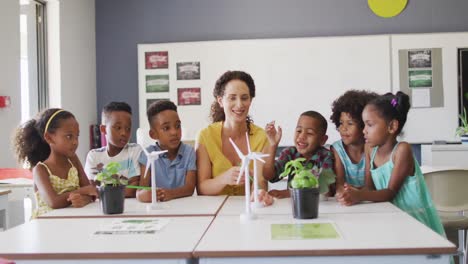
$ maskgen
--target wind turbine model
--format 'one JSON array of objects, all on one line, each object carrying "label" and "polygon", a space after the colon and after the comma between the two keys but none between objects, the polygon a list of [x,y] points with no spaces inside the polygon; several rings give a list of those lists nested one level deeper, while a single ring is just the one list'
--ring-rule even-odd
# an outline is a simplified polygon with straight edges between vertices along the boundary
[{"label": "wind turbine model", "polygon": [[[250,198],[250,183],[249,166],[251,159],[254,163],[254,177],[253,181],[254,193],[253,191],[254,199],[254,203],[255,207],[262,207],[262,204],[258,200],[258,183],[257,168],[256,161],[259,160],[265,163],[265,162],[262,158],[270,155],[265,154],[258,152],[251,152],[250,144],[249,140],[248,133],[246,133],[246,139],[248,148],[248,152],[245,156],[236,145],[230,137],[229,139],[235,150],[242,162],[240,172],[241,174],[244,169],[245,185],[245,200],[246,210],[244,214],[241,214],[241,218],[246,219],[254,219],[255,215],[251,213]],[[240,177],[237,178],[237,184],[241,183],[240,182]]]},{"label": "wind turbine model", "polygon": [[160,154],[168,152],[166,151],[168,150],[158,151],[152,151],[150,154],[143,146],[142,148],[147,158],[147,165],[145,171],[144,177],[146,178],[149,167],[151,167],[151,195],[152,201],[150,205],[148,205],[147,209],[149,210],[153,210],[164,209],[164,206],[161,206],[157,201],[156,188],[156,175],[154,162],[158,159]]}]

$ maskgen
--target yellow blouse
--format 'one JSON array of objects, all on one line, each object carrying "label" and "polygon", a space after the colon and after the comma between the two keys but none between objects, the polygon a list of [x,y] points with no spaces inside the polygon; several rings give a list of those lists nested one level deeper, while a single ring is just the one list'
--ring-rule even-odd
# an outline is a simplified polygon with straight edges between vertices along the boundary
[{"label": "yellow blouse", "polygon": [[[226,158],[222,152],[222,144],[221,137],[223,122],[216,122],[201,130],[197,139],[198,144],[204,145],[207,150],[212,167],[212,177],[216,177],[231,168],[234,165]],[[267,135],[263,129],[251,123],[251,132],[249,138],[251,150],[253,152],[262,152],[264,148],[268,145]],[[227,185],[220,194],[235,195],[245,195],[245,187],[236,185]]]},{"label": "yellow blouse", "polygon": [[[47,165],[41,162],[38,162],[37,165],[41,165],[45,167],[49,174],[49,179],[51,183],[52,187],[57,194],[60,194],[76,190],[80,188],[79,181],[78,172],[70,160],[71,167],[68,172],[67,178],[63,179],[55,175],[53,175]],[[40,195],[38,191],[36,191],[35,196],[37,203],[37,207],[32,214],[32,218],[38,218],[36,217],[52,210],[43,199]]]}]

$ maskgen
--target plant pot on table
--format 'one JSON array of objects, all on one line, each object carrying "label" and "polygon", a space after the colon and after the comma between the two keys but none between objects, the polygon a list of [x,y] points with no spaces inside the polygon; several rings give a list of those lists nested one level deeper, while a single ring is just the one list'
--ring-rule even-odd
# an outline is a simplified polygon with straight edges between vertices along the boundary
[{"label": "plant pot on table", "polygon": [[126,186],[124,185],[113,186],[111,185],[104,186],[99,186],[99,193],[101,205],[104,214],[118,214],[123,213],[124,209],[125,194],[125,190]]},{"label": "plant pot on table", "polygon": [[318,212],[320,196],[319,188],[291,188],[290,191],[293,210],[293,217],[299,219],[312,219],[318,217]]}]

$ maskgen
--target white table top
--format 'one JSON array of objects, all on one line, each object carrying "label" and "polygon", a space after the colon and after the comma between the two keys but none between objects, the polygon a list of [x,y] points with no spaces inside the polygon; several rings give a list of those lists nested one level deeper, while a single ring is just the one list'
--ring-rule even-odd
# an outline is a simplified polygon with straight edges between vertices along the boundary
[{"label": "white table top", "polygon": [[133,217],[137,216],[141,217],[154,216],[215,216],[225,200],[227,196],[223,195],[224,196],[193,196],[176,199],[160,203],[165,209],[149,211],[148,212],[147,207],[150,203],[142,203],[133,198],[126,198],[124,208],[124,214],[103,215],[99,200],[82,208],[77,208],[69,207],[61,209],[56,209],[38,217],[41,218],[77,218],[100,217]]},{"label": "white table top", "polygon": [[4,232],[0,232],[0,256],[9,259],[71,259],[75,258],[84,259],[104,259],[153,258],[190,258],[194,248],[214,217],[175,217],[170,219],[168,224],[155,234],[125,235],[94,235],[100,226],[111,223],[115,218],[73,219],[42,219],[34,220]]},{"label": "white table top", "polygon": [[[369,213],[392,212],[401,212],[401,210],[389,202],[375,203],[362,203],[352,206],[344,206],[339,203],[333,198],[329,198],[326,201],[322,200],[319,205],[319,214],[342,213]],[[292,215],[292,211],[291,198],[285,198],[283,199],[275,199],[273,205],[261,208],[253,208],[253,212],[260,215],[281,214]],[[229,196],[219,213],[219,215],[239,215],[245,211],[245,198],[242,196]]]},{"label": "white table top", "polygon": [[32,187],[34,183],[32,179],[22,178],[12,178],[10,179],[6,179],[0,180],[0,188],[25,187]]},{"label": "white table top", "polygon": [[440,171],[449,170],[468,170],[468,163],[466,167],[454,166],[428,166],[426,165],[420,166],[422,172],[425,173]]},{"label": "white table top", "polygon": [[[199,258],[208,257],[262,257],[285,256],[332,256],[355,255],[395,255],[418,254],[447,254],[457,252],[454,245],[405,213],[371,213],[351,214],[321,214],[318,219],[308,220],[297,220],[288,215],[260,215],[258,219],[248,222],[242,222],[239,216],[229,215],[217,216],[204,236],[194,251],[194,256]],[[341,236],[337,239],[282,240],[271,240],[271,224],[317,223],[318,222],[333,222]]]}]

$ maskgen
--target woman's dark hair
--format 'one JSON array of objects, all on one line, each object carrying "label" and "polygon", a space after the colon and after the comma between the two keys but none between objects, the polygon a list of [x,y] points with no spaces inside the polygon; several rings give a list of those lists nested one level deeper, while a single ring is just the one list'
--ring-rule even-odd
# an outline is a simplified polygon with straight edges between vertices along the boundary
[{"label": "woman's dark hair", "polygon": [[384,95],[376,98],[369,102],[369,106],[370,105],[374,106],[379,115],[383,118],[388,122],[395,119],[399,121],[399,126],[396,132],[397,135],[400,134],[406,122],[408,113],[410,108],[410,99],[408,95],[404,93],[399,91],[395,95],[391,93],[387,93]]},{"label": "woman's dark hair", "polygon": [[[67,111],[56,108],[51,108],[43,111],[34,118],[19,126],[16,130],[14,135],[13,142],[17,160],[21,163],[29,163],[30,168],[34,167],[38,162],[46,160],[50,154],[50,147],[44,138],[45,132],[54,133],[60,127],[61,121],[70,118],[74,118],[74,115]],[[48,121],[47,131],[45,131]]]},{"label": "woman's dark hair", "polygon": [[364,123],[362,119],[362,112],[366,104],[379,96],[377,93],[361,90],[350,90],[346,92],[332,103],[332,116],[331,114],[330,119],[335,125],[337,129],[340,125],[340,117],[342,112],[348,113],[351,117],[353,119],[357,121],[360,128],[363,129],[364,127]]},{"label": "woman's dark hair", "polygon": [[[225,114],[223,109],[219,105],[216,98],[224,96],[225,92],[225,88],[227,83],[233,80],[239,80],[244,82],[248,86],[250,97],[253,98],[255,97],[255,86],[253,78],[247,73],[242,71],[228,71],[221,75],[216,82],[213,92],[213,95],[215,99],[211,106],[210,118],[211,118],[213,123],[221,121],[225,121]],[[246,119],[248,133],[250,134],[250,124],[254,122],[249,115]]]}]

